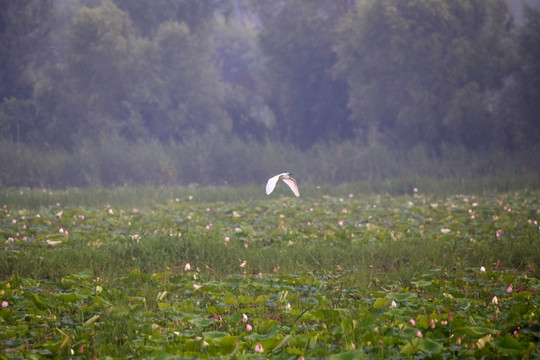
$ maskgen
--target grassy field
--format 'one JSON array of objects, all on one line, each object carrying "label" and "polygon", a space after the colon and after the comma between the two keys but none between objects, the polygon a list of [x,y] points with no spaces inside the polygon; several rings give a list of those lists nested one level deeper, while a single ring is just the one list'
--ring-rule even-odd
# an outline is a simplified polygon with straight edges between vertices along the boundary
[{"label": "grassy field", "polygon": [[540,326],[540,191],[500,180],[482,179],[474,182],[418,182],[411,181],[349,184],[336,187],[301,186],[302,197],[296,198],[282,185],[268,198],[261,186],[229,187],[142,188],[46,190],[0,189],[0,243],[0,358],[72,357],[77,358],[303,358],[328,357],[339,359],[436,358],[539,358]]}]

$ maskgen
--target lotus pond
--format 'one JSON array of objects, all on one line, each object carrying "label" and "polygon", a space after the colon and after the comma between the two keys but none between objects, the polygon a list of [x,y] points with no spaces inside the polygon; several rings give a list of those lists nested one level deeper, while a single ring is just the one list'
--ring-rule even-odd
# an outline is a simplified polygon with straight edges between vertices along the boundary
[{"label": "lotus pond", "polygon": [[385,359],[392,358],[540,358],[540,191],[528,191],[446,195],[424,194],[416,189],[409,194],[397,195],[347,193],[330,196],[313,192],[298,199],[278,190],[275,196],[222,201],[198,200],[204,189],[197,189],[138,207],[111,204],[93,205],[77,204],[51,191],[45,196],[61,201],[23,206],[25,197],[35,197],[37,190],[13,191],[0,213],[0,359],[35,358],[281,358]]}]

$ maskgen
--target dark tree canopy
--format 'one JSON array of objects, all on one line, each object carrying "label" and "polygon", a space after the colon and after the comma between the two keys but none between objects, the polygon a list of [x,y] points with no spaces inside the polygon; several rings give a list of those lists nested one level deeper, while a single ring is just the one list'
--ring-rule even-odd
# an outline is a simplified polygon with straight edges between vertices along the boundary
[{"label": "dark tree canopy", "polygon": [[157,0],[152,2],[120,0],[0,0],[0,112],[1,140],[72,150],[85,141],[97,142],[110,133],[130,143],[156,141],[163,144],[187,142],[215,132],[244,141],[279,141],[303,150],[322,144],[335,143],[353,139],[362,144],[376,143],[402,151],[422,145],[435,155],[446,146],[462,147],[470,151],[481,151],[497,145],[510,150],[539,143],[539,8],[525,6],[519,28],[514,25],[507,0],[274,0]]},{"label": "dark tree canopy", "polygon": [[406,146],[422,143],[435,148],[444,142],[460,143],[471,148],[487,145],[490,140],[488,133],[492,128],[493,115],[490,111],[488,101],[493,92],[499,90],[508,72],[505,67],[507,59],[506,50],[510,19],[503,1],[482,0],[478,1],[457,0],[445,1],[418,0],[412,1],[389,0],[363,1],[342,25],[336,48],[339,55],[336,71],[349,83],[349,105],[353,113],[352,118],[358,126],[365,129],[374,128],[387,136],[390,141]]},{"label": "dark tree canopy", "polygon": [[259,2],[260,11],[267,17],[262,18],[263,27],[260,37],[261,48],[266,58],[265,68],[268,99],[277,116],[279,131],[282,139],[302,148],[308,147],[319,141],[346,139],[352,135],[349,120],[349,112],[346,106],[348,93],[345,81],[333,77],[332,68],[337,59],[332,47],[336,40],[335,29],[348,9],[346,5],[349,1],[321,0],[308,2],[296,0],[271,3]]},{"label": "dark tree canopy", "polygon": [[32,66],[34,61],[38,59],[41,46],[49,33],[51,25],[50,20],[53,0],[22,0],[18,1],[0,0],[0,56],[0,99],[12,97],[22,99],[26,99],[32,96],[32,87],[34,79],[32,75],[33,70]]}]

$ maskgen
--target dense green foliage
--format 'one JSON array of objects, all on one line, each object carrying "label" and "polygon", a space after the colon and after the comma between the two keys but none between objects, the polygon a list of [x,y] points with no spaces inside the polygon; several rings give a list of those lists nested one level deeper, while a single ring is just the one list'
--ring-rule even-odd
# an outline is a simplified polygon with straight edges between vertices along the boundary
[{"label": "dense green foliage", "polygon": [[343,26],[337,46],[339,58],[337,69],[348,81],[351,92],[349,96],[354,119],[365,129],[372,127],[389,136],[389,140],[409,146],[423,142],[436,149],[444,142],[464,145],[471,149],[489,145],[496,137],[497,128],[494,114],[490,114],[487,96],[497,92],[508,75],[508,29],[510,25],[503,0],[465,1],[383,1],[369,1],[346,20]]},{"label": "dense green foliage", "polygon": [[265,75],[264,79],[268,94],[268,101],[276,115],[278,130],[282,139],[301,148],[306,148],[321,140],[341,140],[353,137],[347,105],[348,96],[346,82],[333,76],[331,70],[338,58],[332,48],[336,42],[335,29],[348,10],[343,1],[334,1],[330,0],[305,2],[298,0],[282,2],[280,9],[276,11],[276,4],[265,1],[257,2],[259,11],[264,11],[265,16],[261,18],[263,27],[260,36],[260,46],[266,57]]},{"label": "dense green foliage", "polygon": [[39,357],[105,357],[168,358],[172,356],[256,358],[260,356],[283,358],[334,356],[339,359],[428,357],[433,358],[533,358],[539,356],[540,232],[539,221],[540,207],[538,191],[486,192],[474,195],[426,193],[420,185],[408,194],[396,196],[360,193],[358,186],[334,189],[301,188],[302,198],[287,197],[288,189],[278,187],[272,197],[264,197],[263,188],[221,189],[189,188],[49,191],[51,190],[3,191],[0,198],[4,205],[0,213],[2,248],[0,255],[0,358]]},{"label": "dense green foliage", "polygon": [[[444,183],[448,180],[457,182],[465,180],[482,184],[484,179],[500,184],[511,183],[517,179],[520,185],[537,189],[540,184],[538,153],[522,150],[510,154],[502,149],[471,152],[463,147],[442,147],[438,157],[433,158],[425,147],[420,146],[403,153],[397,153],[380,144],[366,146],[357,141],[348,141],[329,144],[318,144],[308,151],[299,150],[290,145],[275,142],[261,143],[253,140],[245,141],[215,133],[187,139],[181,143],[163,144],[157,140],[130,142],[117,135],[103,136],[98,142],[84,141],[72,152],[60,149],[41,150],[24,144],[0,141],[0,182],[3,186],[21,188],[29,187],[64,188],[70,187],[176,185],[225,185],[264,184],[269,177],[284,171],[292,172],[301,184],[319,185],[349,183],[364,181],[382,184],[394,181]],[[384,187],[378,187],[374,190],[385,191]],[[508,190],[513,187],[501,187]]]},{"label": "dense green foliage", "polygon": [[[159,0],[150,5],[121,0],[41,1],[43,0],[1,1],[0,54],[0,122],[2,140],[54,151],[79,151],[81,146],[98,146],[104,135],[117,137],[132,144],[159,142],[163,146],[184,146],[195,138],[218,132],[223,136],[259,144],[271,141],[304,151],[324,144],[354,141],[364,147],[375,143],[400,155],[421,144],[432,157],[440,156],[445,147],[459,146],[473,152],[493,149],[534,151],[539,139],[538,104],[539,53],[538,48],[540,12],[535,7],[524,7],[525,22],[517,28],[504,0],[467,0],[433,1],[413,0],[311,1],[283,0],[277,1],[203,0],[199,1]],[[24,184],[24,179],[11,176]]]}]

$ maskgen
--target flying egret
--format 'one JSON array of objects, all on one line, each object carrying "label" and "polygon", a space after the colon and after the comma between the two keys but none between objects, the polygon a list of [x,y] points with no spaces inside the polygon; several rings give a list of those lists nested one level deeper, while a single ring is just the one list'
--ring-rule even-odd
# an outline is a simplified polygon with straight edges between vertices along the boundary
[{"label": "flying egret", "polygon": [[278,181],[281,180],[289,186],[289,187],[295,195],[296,197],[300,196],[299,192],[298,187],[294,178],[292,178],[290,173],[281,173],[269,179],[266,185],[266,194],[268,195],[272,193],[276,186]]}]

